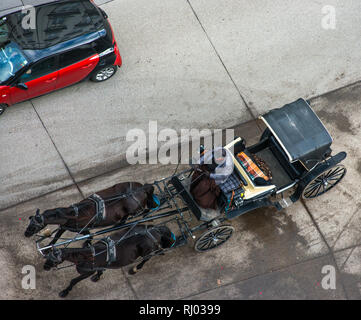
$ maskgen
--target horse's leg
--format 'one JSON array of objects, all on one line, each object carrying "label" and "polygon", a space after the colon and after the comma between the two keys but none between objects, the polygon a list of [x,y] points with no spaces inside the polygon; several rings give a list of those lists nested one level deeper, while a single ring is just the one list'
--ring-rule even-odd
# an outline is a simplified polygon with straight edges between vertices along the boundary
[{"label": "horse's leg", "polygon": [[98,270],[96,275],[94,275],[91,277],[91,281],[96,282],[100,280],[100,278],[104,271],[102,270]]},{"label": "horse's leg", "polygon": [[61,298],[65,298],[76,284],[81,281],[89,277],[95,273],[94,271],[90,271],[90,272],[85,273],[71,280],[71,281],[68,287],[64,290],[59,293],[59,295]]},{"label": "horse's leg", "polygon": [[62,228],[60,228],[55,235],[53,239],[48,245],[49,246],[50,246],[56,243],[62,235],[66,230]]},{"label": "horse's leg", "polygon": [[145,259],[141,262],[141,263],[135,266],[131,269],[129,270],[129,274],[132,275],[136,274],[144,265],[149,259],[150,261],[150,257]]}]

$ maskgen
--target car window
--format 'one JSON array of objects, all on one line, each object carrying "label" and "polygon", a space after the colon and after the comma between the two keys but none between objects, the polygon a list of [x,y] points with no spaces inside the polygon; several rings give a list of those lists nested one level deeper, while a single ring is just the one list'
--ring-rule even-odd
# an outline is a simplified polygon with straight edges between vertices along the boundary
[{"label": "car window", "polygon": [[11,78],[16,76],[16,74],[21,72],[21,70],[27,66],[29,62],[23,53],[19,48],[18,45],[10,41],[0,44],[0,83],[6,82]]},{"label": "car window", "polygon": [[90,44],[87,44],[74,49],[70,51],[64,53],[60,55],[59,68],[59,69],[64,68],[88,58],[95,54],[94,50]]},{"label": "car window", "polygon": [[26,83],[28,82],[57,71],[57,68],[56,57],[51,57],[39,62],[35,65],[28,69],[23,75],[19,77],[19,83]]},{"label": "car window", "polygon": [[73,39],[82,35],[93,33],[101,29],[103,20],[101,15],[89,0],[70,0],[35,7],[36,11],[36,29],[25,29],[21,27],[25,15],[21,11],[11,14],[6,17],[6,23],[11,31],[11,37],[19,44],[22,49],[34,50],[47,48],[66,41]]},{"label": "car window", "polygon": [[94,26],[97,30],[100,30],[104,28],[104,19],[102,15],[103,14],[100,14],[97,8],[92,3],[88,1],[84,1],[83,4],[86,9],[86,12],[87,14],[90,18],[91,19]]}]

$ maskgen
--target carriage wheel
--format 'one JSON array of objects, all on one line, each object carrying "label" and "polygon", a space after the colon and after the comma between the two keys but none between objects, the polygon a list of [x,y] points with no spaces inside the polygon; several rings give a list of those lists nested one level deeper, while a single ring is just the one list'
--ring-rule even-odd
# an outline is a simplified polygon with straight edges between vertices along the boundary
[{"label": "carriage wheel", "polygon": [[340,182],[345,175],[347,170],[344,165],[337,165],[332,168],[325,171],[319,175],[310,182],[308,184],[304,189],[302,195],[304,199],[308,199],[315,198],[325,193],[331,189]]},{"label": "carriage wheel", "polygon": [[199,238],[195,244],[195,250],[199,252],[204,252],[215,248],[218,247],[223,244],[228,240],[230,239],[235,229],[231,226],[226,225],[222,226],[214,227],[206,232]]}]

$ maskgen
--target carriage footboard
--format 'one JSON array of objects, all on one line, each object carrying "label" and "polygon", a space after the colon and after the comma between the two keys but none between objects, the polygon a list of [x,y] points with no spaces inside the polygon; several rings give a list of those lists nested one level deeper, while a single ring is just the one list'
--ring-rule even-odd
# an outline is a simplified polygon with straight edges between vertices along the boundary
[{"label": "carriage footboard", "polygon": [[184,201],[191,211],[196,217],[199,221],[200,219],[202,214],[200,209],[189,192],[188,191],[183,185],[177,176],[176,176],[171,179],[171,182]]},{"label": "carriage footboard", "polygon": [[261,200],[250,201],[252,202],[246,204],[239,208],[228,212],[226,214],[226,218],[229,219],[233,219],[248,212],[258,208],[271,206],[272,204],[272,202],[267,199],[259,199]]}]

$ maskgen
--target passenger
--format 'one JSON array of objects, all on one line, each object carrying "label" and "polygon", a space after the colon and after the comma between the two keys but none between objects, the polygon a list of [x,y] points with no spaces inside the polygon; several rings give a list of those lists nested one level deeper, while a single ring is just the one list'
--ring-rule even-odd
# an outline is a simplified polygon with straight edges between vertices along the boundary
[{"label": "passenger", "polygon": [[229,177],[233,173],[234,167],[232,156],[229,151],[223,148],[219,147],[211,151],[205,152],[203,156],[201,156],[201,163],[207,165],[208,170],[210,170],[205,173],[212,179],[214,179],[217,185],[223,184]]}]

